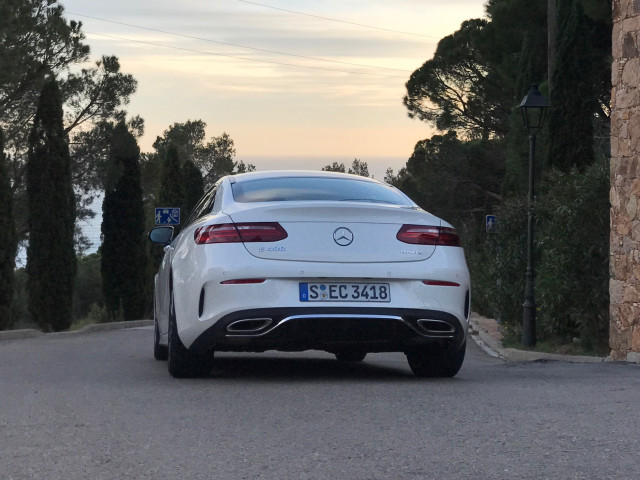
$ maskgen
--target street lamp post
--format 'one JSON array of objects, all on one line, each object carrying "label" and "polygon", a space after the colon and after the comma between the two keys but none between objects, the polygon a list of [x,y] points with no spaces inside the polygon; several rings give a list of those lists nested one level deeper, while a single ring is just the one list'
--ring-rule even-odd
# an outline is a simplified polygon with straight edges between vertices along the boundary
[{"label": "street lamp post", "polygon": [[530,148],[529,153],[529,180],[528,203],[527,246],[527,262],[525,292],[525,299],[523,305],[523,325],[522,344],[526,347],[533,347],[536,343],[536,311],[534,281],[533,241],[534,237],[533,207],[534,199],[534,169],[536,134],[542,127],[546,111],[550,105],[547,100],[540,92],[537,85],[532,85],[529,91],[519,105],[522,115],[525,128],[529,131]]}]

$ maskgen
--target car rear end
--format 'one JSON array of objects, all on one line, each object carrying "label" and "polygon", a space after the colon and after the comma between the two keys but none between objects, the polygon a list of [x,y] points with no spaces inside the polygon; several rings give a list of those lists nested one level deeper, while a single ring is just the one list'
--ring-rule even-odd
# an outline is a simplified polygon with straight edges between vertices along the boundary
[{"label": "car rear end", "polygon": [[180,321],[178,329],[184,345],[194,351],[262,351],[270,349],[293,351],[316,349],[337,352],[354,349],[365,352],[406,351],[425,345],[465,345],[468,324],[470,280],[459,238],[451,226],[413,205],[408,199],[394,203],[368,198],[321,199],[273,198],[275,193],[246,202],[239,201],[232,188],[226,190],[222,211],[194,224],[184,241],[192,243],[177,250],[176,255],[192,256],[192,262],[177,262],[173,278],[191,285],[190,289],[176,289],[176,307]]}]

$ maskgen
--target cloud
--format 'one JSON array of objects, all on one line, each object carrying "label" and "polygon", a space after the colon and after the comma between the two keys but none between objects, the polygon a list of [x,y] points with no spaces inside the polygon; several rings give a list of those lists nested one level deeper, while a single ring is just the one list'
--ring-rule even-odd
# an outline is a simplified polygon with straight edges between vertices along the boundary
[{"label": "cloud", "polygon": [[[321,2],[306,0],[256,0],[260,3],[319,16],[431,36],[427,37],[390,32],[290,13],[233,0],[206,2],[199,0],[112,0],[108,2],[89,2],[85,0],[62,0],[69,18],[82,20],[94,59],[104,54],[116,54],[124,72],[133,74],[140,86],[128,109],[146,119],[146,134],[141,144],[144,151],[171,123],[200,118],[208,123],[211,136],[227,131],[235,138],[237,150],[256,154],[267,149],[273,154],[302,153],[305,148],[338,155],[342,147],[351,155],[358,156],[357,145],[368,155],[380,151],[387,155],[409,155],[416,141],[427,136],[428,126],[408,119],[402,101],[404,85],[410,74],[432,55],[438,40],[458,29],[463,20],[482,16],[484,0],[452,0],[438,2],[419,0],[328,0]],[[325,132],[324,138],[318,142],[318,132]]]}]

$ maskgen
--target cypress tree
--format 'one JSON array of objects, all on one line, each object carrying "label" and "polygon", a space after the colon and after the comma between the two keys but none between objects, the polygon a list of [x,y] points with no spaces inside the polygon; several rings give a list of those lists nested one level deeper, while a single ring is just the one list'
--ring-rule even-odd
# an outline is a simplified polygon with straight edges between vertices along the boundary
[{"label": "cypress tree", "polygon": [[[157,203],[156,207],[175,207],[180,208],[181,218],[181,224],[186,219],[185,204],[185,186],[179,151],[174,143],[170,143],[163,158],[160,179],[160,185],[157,197]],[[150,244],[150,249],[151,265],[153,273],[158,270],[164,254],[162,248],[154,244]],[[179,232],[181,226],[175,225],[175,235]]]},{"label": "cypress tree", "polygon": [[184,219],[188,217],[198,201],[204,195],[204,181],[202,173],[194,163],[190,160],[186,160],[183,165],[182,169],[185,195],[184,210]]},{"label": "cypress tree", "polygon": [[27,184],[29,241],[27,252],[27,262],[29,309],[33,320],[43,331],[59,331],[68,329],[72,321],[72,297],[76,266],[74,246],[75,198],[72,185],[69,147],[63,127],[63,115],[60,91],[54,79],[44,83],[34,121],[34,125],[29,137],[29,152],[26,170]]},{"label": "cypress tree", "polygon": [[11,328],[13,324],[13,317],[11,313],[11,304],[13,295],[16,246],[16,235],[13,214],[13,198],[4,151],[4,134],[0,127],[0,209],[3,213],[4,220],[4,224],[0,230],[0,330]]},{"label": "cypress tree", "polygon": [[181,220],[184,220],[185,189],[184,184],[180,158],[177,147],[171,143],[167,150],[166,156],[162,167],[160,187],[158,197],[159,207],[177,207],[181,209]]},{"label": "cypress tree", "polygon": [[591,52],[593,48],[589,35],[590,30],[585,13],[577,0],[557,0],[558,35],[556,42],[556,62],[552,78],[551,105],[548,126],[549,138],[548,163],[566,172],[575,166],[583,168],[593,163],[595,157],[593,148],[594,136],[593,124],[597,107],[597,101],[594,88],[598,76],[594,69],[599,68],[599,64],[595,62]]},{"label": "cypress tree", "polygon": [[145,246],[145,224],[139,160],[140,152],[135,139],[122,121],[114,129],[110,148],[109,163],[109,173],[103,203],[103,216],[101,228],[103,239],[101,250],[101,268],[105,306],[109,315],[113,319],[135,320],[143,318],[147,310],[147,256]]}]

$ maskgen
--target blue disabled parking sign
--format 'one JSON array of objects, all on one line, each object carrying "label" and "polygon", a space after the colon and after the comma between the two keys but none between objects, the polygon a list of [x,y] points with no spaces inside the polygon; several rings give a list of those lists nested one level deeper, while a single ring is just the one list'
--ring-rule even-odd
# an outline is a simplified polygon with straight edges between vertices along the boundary
[{"label": "blue disabled parking sign", "polygon": [[175,225],[180,224],[180,208],[174,207],[163,207],[155,209],[155,225]]},{"label": "blue disabled parking sign", "polygon": [[497,224],[496,225],[497,220],[495,215],[486,215],[486,231],[489,233],[494,233],[496,232]]}]

